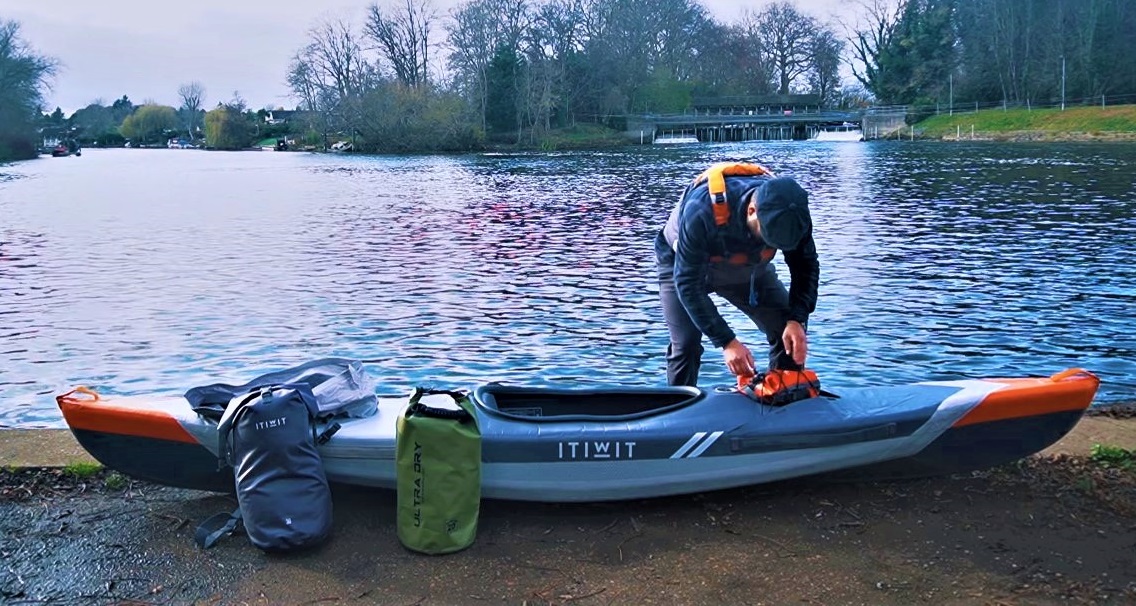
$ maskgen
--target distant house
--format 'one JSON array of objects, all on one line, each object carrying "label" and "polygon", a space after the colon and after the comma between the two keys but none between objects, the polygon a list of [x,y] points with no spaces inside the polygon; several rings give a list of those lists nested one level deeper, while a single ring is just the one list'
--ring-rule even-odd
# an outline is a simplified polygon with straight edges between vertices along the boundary
[{"label": "distant house", "polygon": [[295,111],[291,110],[268,110],[265,118],[265,122],[270,125],[276,125],[283,124],[294,118]]},{"label": "distant house", "polygon": [[68,131],[65,127],[56,125],[50,125],[38,129],[41,137],[41,144],[40,148],[43,153],[47,153],[63,141],[68,135]]}]

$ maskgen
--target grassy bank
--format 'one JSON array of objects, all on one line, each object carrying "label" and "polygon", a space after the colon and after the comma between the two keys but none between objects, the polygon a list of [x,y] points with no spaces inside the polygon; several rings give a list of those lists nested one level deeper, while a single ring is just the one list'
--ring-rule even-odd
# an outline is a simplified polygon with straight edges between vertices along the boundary
[{"label": "grassy bank", "polygon": [[1027,110],[1023,108],[1003,110],[995,109],[949,115],[942,114],[925,119],[914,126],[915,136],[934,139],[968,139],[972,138],[991,140],[1136,140],[1136,104],[1107,107],[1068,107],[1063,111],[1057,108]]},{"label": "grassy bank", "polygon": [[626,145],[630,142],[618,131],[595,124],[579,124],[574,126],[552,130],[533,140],[523,134],[519,143],[516,133],[498,134],[491,137],[486,144],[488,148],[496,150],[527,150],[546,151],[606,149]]}]

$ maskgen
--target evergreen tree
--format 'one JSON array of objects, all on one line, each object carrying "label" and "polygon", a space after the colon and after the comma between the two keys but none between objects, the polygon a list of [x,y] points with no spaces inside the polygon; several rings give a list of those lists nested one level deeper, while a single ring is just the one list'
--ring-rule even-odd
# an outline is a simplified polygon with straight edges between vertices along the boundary
[{"label": "evergreen tree", "polygon": [[506,132],[515,131],[518,127],[518,112],[517,101],[519,89],[518,77],[523,67],[521,60],[510,46],[500,45],[489,64],[487,71],[488,92],[485,113],[488,130],[495,132]]},{"label": "evergreen tree", "polygon": [[946,87],[954,67],[955,55],[954,51],[955,41],[953,23],[953,0],[906,0],[898,19],[878,50],[871,77],[862,80],[865,85],[883,104],[905,104],[933,102],[941,88]]}]

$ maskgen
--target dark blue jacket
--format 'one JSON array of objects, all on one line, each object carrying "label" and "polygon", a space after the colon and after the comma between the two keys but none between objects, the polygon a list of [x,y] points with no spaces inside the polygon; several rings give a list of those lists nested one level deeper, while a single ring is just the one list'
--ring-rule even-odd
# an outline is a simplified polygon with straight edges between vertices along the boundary
[{"label": "dark blue jacket", "polygon": [[[715,306],[709,295],[721,287],[749,282],[752,296],[752,276],[766,268],[776,252],[746,227],[746,207],[749,193],[770,177],[727,177],[727,199],[731,209],[728,224],[720,228],[716,225],[706,183],[691,189],[677,205],[663,229],[657,235],[655,245],[661,279],[673,278],[678,296],[696,326],[717,347],[722,348],[736,337]],[[796,249],[782,251],[790,276],[788,319],[804,323],[815,309],[819,278],[819,263],[811,227]],[[740,254],[746,255],[744,261],[732,257]]]}]

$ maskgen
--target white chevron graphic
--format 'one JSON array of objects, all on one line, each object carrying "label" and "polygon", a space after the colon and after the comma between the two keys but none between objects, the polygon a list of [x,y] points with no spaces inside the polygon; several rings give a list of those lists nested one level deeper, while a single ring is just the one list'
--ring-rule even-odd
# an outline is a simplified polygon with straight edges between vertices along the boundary
[{"label": "white chevron graphic", "polygon": [[695,458],[702,454],[706,450],[725,432],[722,431],[718,431],[713,433],[705,440],[692,452],[686,458]]},{"label": "white chevron graphic", "polygon": [[706,435],[706,432],[699,432],[694,435],[669,458],[673,459],[682,458],[694,445]]},{"label": "white chevron graphic", "polygon": [[671,455],[670,459],[685,458],[696,458],[708,449],[724,432],[718,431],[710,434],[708,438],[706,432],[697,432],[673,454]]}]

